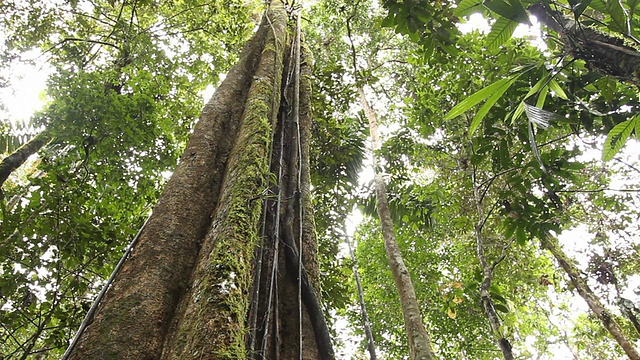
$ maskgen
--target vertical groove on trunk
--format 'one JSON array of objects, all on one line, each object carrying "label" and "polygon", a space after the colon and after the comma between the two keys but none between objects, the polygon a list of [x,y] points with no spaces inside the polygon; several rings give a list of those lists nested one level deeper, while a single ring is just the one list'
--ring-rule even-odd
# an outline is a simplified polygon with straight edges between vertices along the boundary
[{"label": "vertical groove on trunk", "polygon": [[240,130],[228,163],[218,206],[213,217],[213,222],[204,242],[188,293],[182,301],[176,322],[175,329],[163,355],[164,359],[229,359],[246,358],[245,335],[247,331],[245,320],[249,307],[249,296],[254,248],[258,243],[259,221],[269,165],[267,161],[274,115],[273,104],[278,104],[286,31],[287,17],[281,4],[275,2],[267,14],[268,34],[244,107]]},{"label": "vertical groove on trunk", "polygon": [[175,309],[180,298],[187,288],[192,270],[204,236],[211,222],[211,215],[217,201],[226,163],[238,128],[237,119],[242,109],[237,107],[237,102],[244,102],[256,63],[254,59],[260,54],[266,27],[262,28],[246,46],[240,61],[230,72],[205,107],[176,170],[167,184],[135,249],[109,290],[92,323],[80,339],[78,345],[70,355],[70,359],[158,359]]},{"label": "vertical groove on trunk", "polygon": [[581,296],[587,303],[590,308],[606,329],[620,346],[630,360],[640,360],[640,356],[632,343],[628,340],[615,320],[611,315],[611,313],[606,309],[581,276],[579,271],[576,267],[573,262],[563,251],[555,238],[548,238],[541,241],[543,248],[549,250],[569,277],[572,284]]},{"label": "vertical groove on trunk", "polygon": [[360,86],[358,90],[361,102],[370,126],[374,155],[374,180],[377,203],[377,211],[379,216],[388,260],[400,298],[410,352],[411,359],[418,360],[430,360],[434,358],[429,336],[423,324],[420,310],[415,292],[409,272],[403,260],[400,249],[396,240],[390,211],[387,199],[385,183],[379,168],[375,152],[379,150],[381,145],[378,133],[377,116],[366,99],[364,89]]}]

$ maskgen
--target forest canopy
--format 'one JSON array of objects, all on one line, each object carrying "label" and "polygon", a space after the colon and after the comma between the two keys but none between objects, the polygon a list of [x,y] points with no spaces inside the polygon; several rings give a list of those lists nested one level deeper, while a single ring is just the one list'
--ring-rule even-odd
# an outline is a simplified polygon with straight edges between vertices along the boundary
[{"label": "forest canopy", "polygon": [[[93,331],[105,337],[110,299],[132,281],[140,289],[157,286],[150,277],[184,271],[162,295],[164,322],[156,340],[141,345],[159,352],[151,358],[258,358],[419,359],[419,342],[412,336],[387,237],[391,229],[410,284],[433,359],[595,359],[640,358],[640,240],[639,216],[640,52],[638,2],[634,0],[295,1],[211,0],[152,1],[148,0],[13,0],[0,3],[0,87],[10,91],[22,80],[13,75],[20,68],[49,69],[41,108],[27,118],[14,118],[6,99],[0,101],[0,359],[55,359],[92,353]],[[201,349],[198,341],[216,327],[225,334]],[[131,270],[136,260],[157,266],[158,274]],[[74,352],[68,347],[86,324],[89,332]],[[225,315],[224,324],[197,318],[208,312]],[[120,260],[126,268],[113,286],[110,278]],[[489,30],[481,31],[469,20],[481,16]],[[154,241],[165,237],[179,248],[164,248]],[[276,335],[296,332],[294,345]],[[217,89],[211,100],[201,98],[204,90]],[[528,36],[513,36],[517,29],[529,29]],[[198,150],[205,148],[213,155],[201,159]],[[175,195],[191,186],[195,195]],[[387,202],[388,220],[379,206]]]}]

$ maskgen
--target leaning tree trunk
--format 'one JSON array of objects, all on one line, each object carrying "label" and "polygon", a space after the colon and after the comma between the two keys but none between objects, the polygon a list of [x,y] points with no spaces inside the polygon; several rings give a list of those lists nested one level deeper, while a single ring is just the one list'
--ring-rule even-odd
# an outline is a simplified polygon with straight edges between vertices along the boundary
[{"label": "leaning tree trunk", "polygon": [[[316,290],[315,242],[308,181],[308,141],[310,125],[309,98],[309,68],[306,61],[301,71],[284,64],[284,55],[291,48],[286,15],[281,1],[273,1],[260,28],[246,46],[239,62],[229,73],[205,108],[181,160],[140,237],[138,244],[118,275],[97,312],[94,320],[71,353],[71,359],[235,359],[256,355],[262,359],[282,358],[333,359],[333,352]],[[289,82],[289,72],[307,74],[301,79],[299,121],[278,114],[291,114],[281,94]],[[278,265],[275,276],[266,276],[262,270],[269,265],[265,258]],[[260,346],[249,345],[262,334],[266,334]],[[270,184],[270,171],[283,175]],[[290,149],[297,143],[297,153]]]},{"label": "leaning tree trunk", "polygon": [[572,284],[580,295],[586,302],[596,317],[600,320],[604,327],[621,347],[630,360],[640,360],[640,356],[631,342],[627,339],[622,330],[610,313],[602,304],[581,276],[579,271],[571,259],[565,254],[555,238],[550,237],[542,241],[542,248],[549,250],[569,277]]},{"label": "leaning tree trunk", "polygon": [[45,130],[17,149],[11,154],[0,161],[0,188],[15,169],[20,167],[29,157],[37,152],[52,140],[52,137],[49,132]]},{"label": "leaning tree trunk", "polygon": [[420,360],[430,360],[434,358],[429,335],[423,324],[420,310],[415,292],[409,272],[403,260],[400,249],[396,240],[393,226],[393,222],[387,199],[386,186],[379,168],[376,152],[380,149],[381,144],[379,139],[377,117],[367,100],[363,88],[359,86],[358,91],[365,114],[369,122],[374,154],[374,181],[377,203],[377,210],[379,217],[387,256],[399,295],[409,347],[411,359]]}]

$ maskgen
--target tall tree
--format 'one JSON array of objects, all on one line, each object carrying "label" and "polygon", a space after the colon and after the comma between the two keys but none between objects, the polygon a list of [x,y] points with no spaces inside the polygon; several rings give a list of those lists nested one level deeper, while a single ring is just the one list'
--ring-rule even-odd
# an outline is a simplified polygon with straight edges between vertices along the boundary
[{"label": "tall tree", "polygon": [[[70,355],[70,359],[103,358],[240,358],[254,355],[263,358],[304,358],[333,359],[333,351],[316,290],[317,271],[312,212],[310,207],[308,165],[308,135],[310,128],[308,55],[300,60],[299,34],[291,37],[287,24],[288,16],[281,2],[274,2],[269,7],[257,32],[247,44],[239,62],[231,70],[205,108],[181,160],[140,237],[134,252],[115,279],[93,320]],[[246,318],[256,308],[256,328],[251,328]],[[272,184],[268,183],[270,166],[277,176]],[[246,341],[260,345],[250,348],[255,354],[247,353]],[[272,190],[277,200],[263,203]],[[258,246],[260,255],[258,263],[253,256]]]}]

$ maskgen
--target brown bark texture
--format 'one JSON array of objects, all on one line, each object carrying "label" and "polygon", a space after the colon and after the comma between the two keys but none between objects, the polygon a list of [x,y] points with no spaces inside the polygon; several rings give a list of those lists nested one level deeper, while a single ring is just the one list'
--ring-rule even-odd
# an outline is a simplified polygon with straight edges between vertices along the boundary
[{"label": "brown bark texture", "polygon": [[377,210],[379,217],[388,260],[399,295],[410,352],[410,358],[414,360],[430,360],[434,358],[429,335],[424,326],[418,302],[409,272],[403,260],[400,249],[396,240],[391,214],[388,203],[386,191],[386,185],[378,167],[378,163],[375,152],[380,149],[380,142],[378,130],[377,116],[367,101],[363,87],[359,87],[358,91],[365,114],[369,122],[374,154],[374,181],[377,203]]},{"label": "brown bark texture", "polygon": [[565,53],[577,59],[584,60],[590,70],[600,72],[601,74],[613,76],[619,80],[640,87],[640,52],[637,48],[627,45],[622,39],[598,32],[571,19],[541,3],[530,6],[527,11],[536,16],[539,21],[559,34]]},{"label": "brown bark texture", "polygon": [[[237,65],[233,67],[205,107],[176,170],[167,185],[133,252],[109,289],[94,318],[71,355],[70,359],[190,359],[287,358],[300,358],[300,334],[304,359],[333,359],[333,351],[317,293],[310,279],[317,279],[316,249],[308,179],[308,143],[311,120],[309,108],[310,68],[307,63],[302,67],[305,81],[300,92],[299,136],[277,141],[293,134],[293,122],[280,115],[290,113],[286,99],[280,98],[292,67],[285,65],[284,55],[291,47],[287,14],[281,1],[274,1],[270,6],[258,31],[247,44]],[[280,244],[286,240],[282,229],[289,223],[293,224],[291,236],[302,244],[304,271],[299,275],[292,259],[300,254],[287,255]],[[292,204],[279,206],[282,216],[275,217],[273,193],[282,195]],[[273,181],[270,172],[280,168],[300,175],[293,181],[293,174],[284,173],[284,180]],[[272,276],[256,276],[275,263],[281,267]],[[264,334],[263,344],[248,346],[250,338],[256,339]],[[269,289],[275,289],[277,296],[266,296]],[[298,155],[290,150],[297,143]],[[274,151],[279,145],[287,151]],[[304,294],[302,304],[297,294]]]},{"label": "brown bark texture", "polygon": [[627,339],[622,330],[610,313],[602,304],[598,298],[593,292],[580,274],[572,259],[567,256],[562,249],[555,238],[547,238],[542,241],[542,247],[551,252],[568,276],[572,284],[580,295],[586,302],[596,317],[600,320],[604,327],[621,347],[629,359],[634,360],[640,360],[640,356],[631,342]]},{"label": "brown bark texture", "polygon": [[29,157],[38,151],[52,140],[52,136],[45,130],[37,135],[5,158],[0,163],[0,188],[4,184],[13,171],[20,167]]}]

